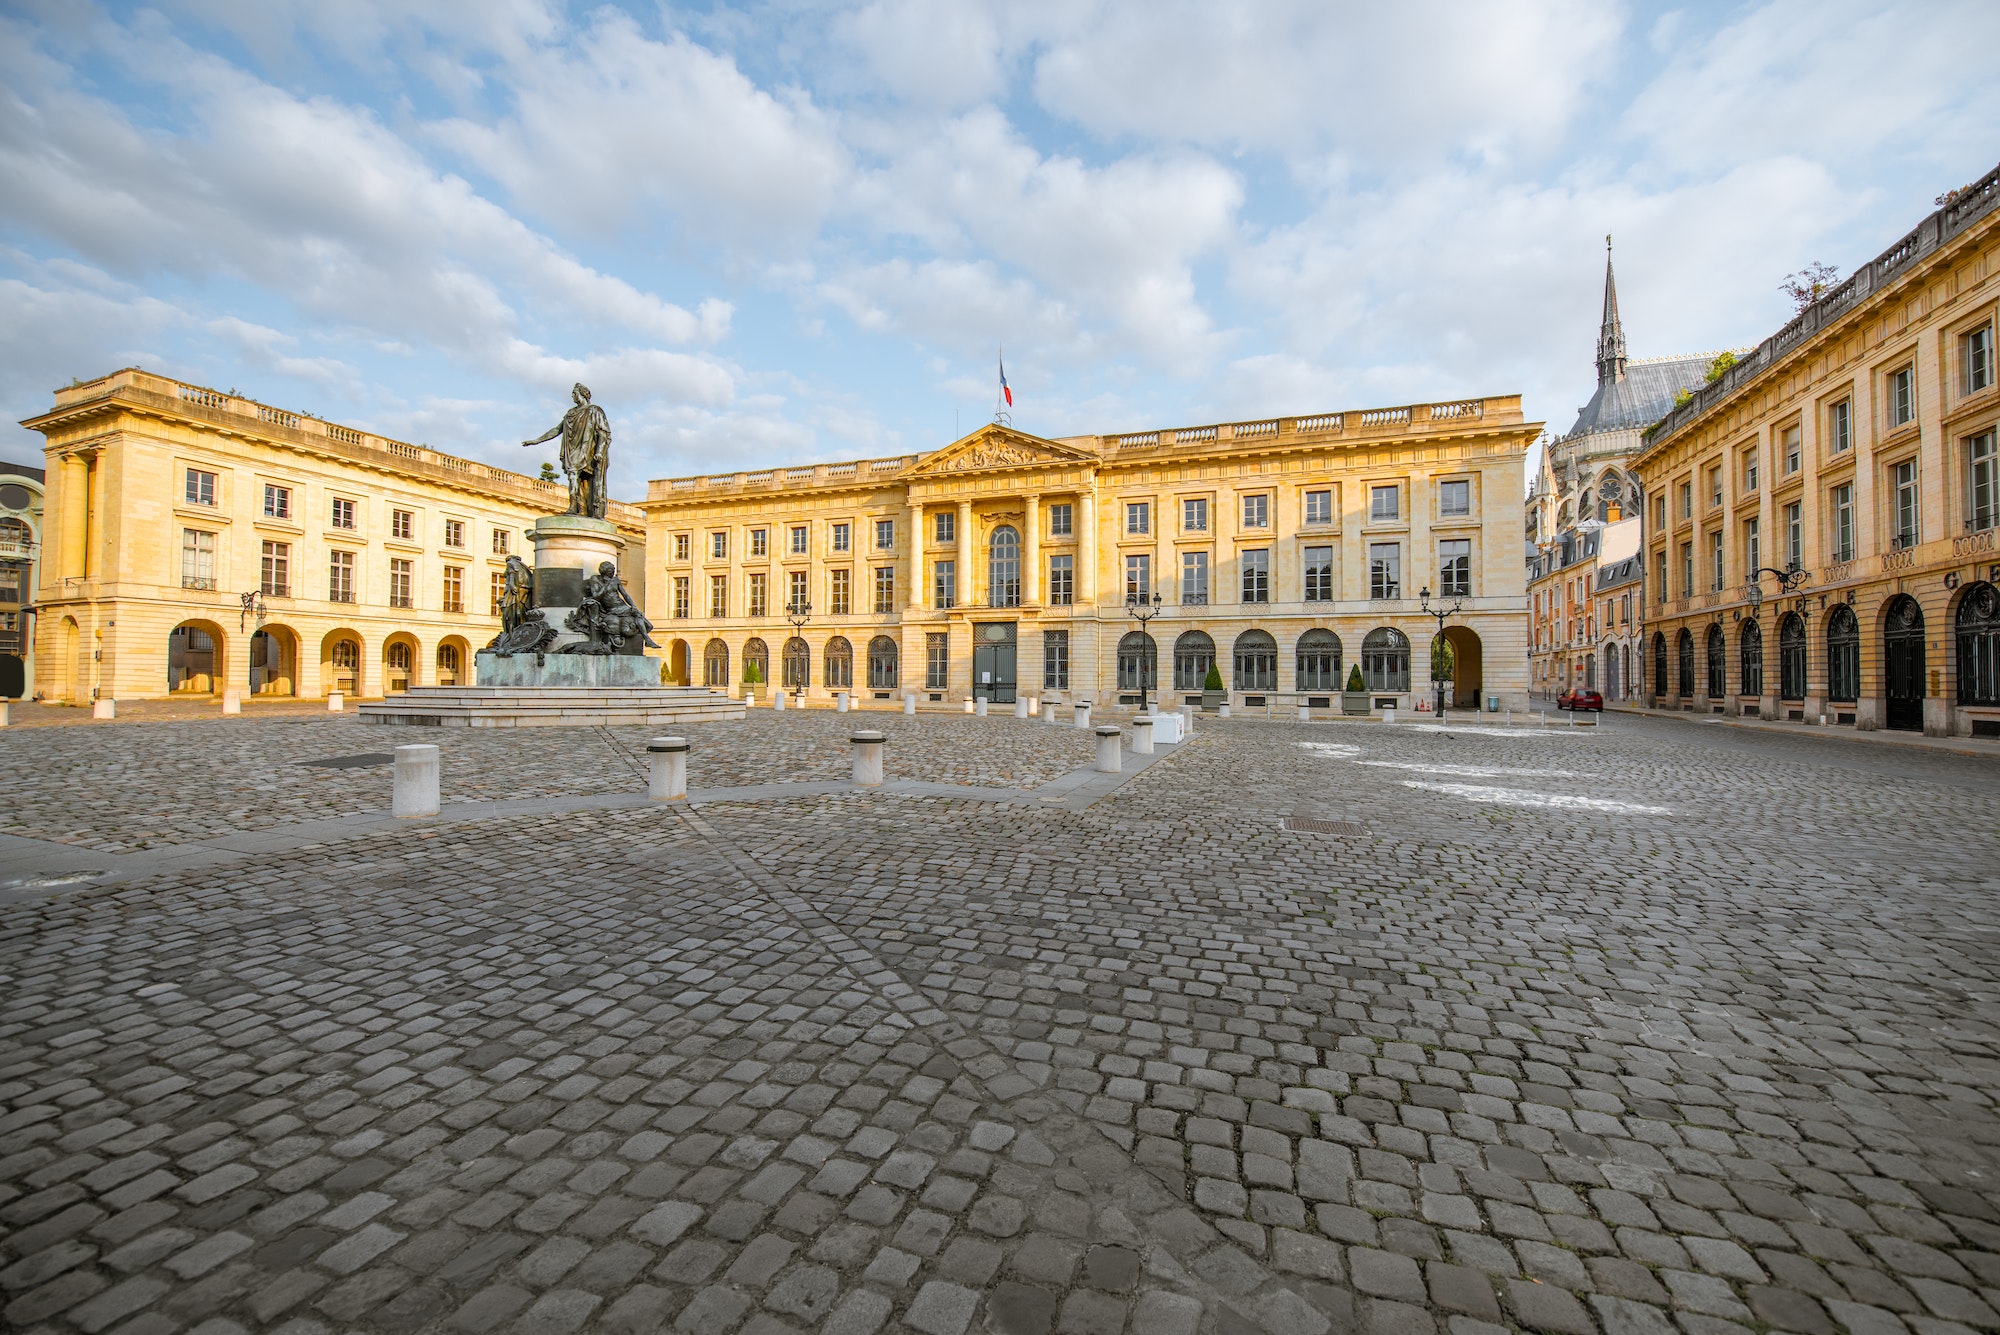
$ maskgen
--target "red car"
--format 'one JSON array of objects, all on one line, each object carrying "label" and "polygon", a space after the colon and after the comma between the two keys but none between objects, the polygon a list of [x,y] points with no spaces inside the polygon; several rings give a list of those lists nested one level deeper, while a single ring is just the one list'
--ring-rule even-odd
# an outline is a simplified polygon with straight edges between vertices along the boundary
[{"label": "red car", "polygon": [[1558,696],[1557,705],[1560,710],[1585,710],[1603,712],[1603,698],[1598,691],[1587,689],[1576,689]]}]

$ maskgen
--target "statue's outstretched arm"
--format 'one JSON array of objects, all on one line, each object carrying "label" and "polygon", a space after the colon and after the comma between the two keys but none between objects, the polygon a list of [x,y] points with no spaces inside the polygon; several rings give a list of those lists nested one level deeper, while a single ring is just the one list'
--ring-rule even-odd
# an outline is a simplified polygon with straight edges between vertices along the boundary
[{"label": "statue's outstretched arm", "polygon": [[540,436],[533,439],[522,442],[524,447],[532,447],[548,441],[560,435],[562,431],[562,426],[559,422],[558,425],[551,428]]}]

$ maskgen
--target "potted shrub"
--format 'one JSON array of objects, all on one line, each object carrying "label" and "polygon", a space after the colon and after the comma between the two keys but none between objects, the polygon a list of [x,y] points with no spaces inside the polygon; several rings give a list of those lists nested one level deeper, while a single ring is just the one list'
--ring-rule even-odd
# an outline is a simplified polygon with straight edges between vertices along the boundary
[{"label": "potted shrub", "polygon": [[1227,700],[1227,692],[1218,666],[1211,663],[1204,680],[1202,692],[1202,704],[1205,709],[1214,709]]},{"label": "potted shrub", "polygon": [[746,700],[754,701],[757,697],[757,687],[763,683],[762,673],[755,661],[746,659],[744,663],[743,676],[744,695]]},{"label": "potted shrub", "polygon": [[1365,688],[1360,666],[1356,664],[1351,667],[1345,688],[1341,695],[1341,707],[1343,714],[1369,714],[1371,698]]}]

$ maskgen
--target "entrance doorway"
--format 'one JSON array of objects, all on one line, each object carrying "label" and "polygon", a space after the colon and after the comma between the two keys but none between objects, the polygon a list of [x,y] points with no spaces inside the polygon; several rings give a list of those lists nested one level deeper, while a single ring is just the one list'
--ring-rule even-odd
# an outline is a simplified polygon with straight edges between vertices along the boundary
[{"label": "entrance doorway", "polygon": [[1886,727],[1895,730],[1921,731],[1923,724],[1923,700],[1925,693],[1925,664],[1924,619],[1920,606],[1909,596],[1901,595],[1889,606],[1885,622],[1884,637],[1886,668]]},{"label": "entrance doorway", "polygon": [[1013,622],[975,623],[972,662],[972,691],[974,700],[984,699],[994,703],[1014,703],[1017,680],[1017,626]]}]

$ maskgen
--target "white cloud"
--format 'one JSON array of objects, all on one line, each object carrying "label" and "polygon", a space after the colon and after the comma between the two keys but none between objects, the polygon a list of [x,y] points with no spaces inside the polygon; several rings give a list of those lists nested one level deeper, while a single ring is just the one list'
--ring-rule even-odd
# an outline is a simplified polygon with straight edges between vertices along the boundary
[{"label": "white cloud", "polygon": [[1006,53],[999,15],[993,7],[973,2],[942,4],[929,0],[874,0],[857,10],[838,16],[832,26],[836,37],[858,55],[865,69],[866,84],[913,103],[937,109],[959,109],[994,98],[1004,92]]}]

